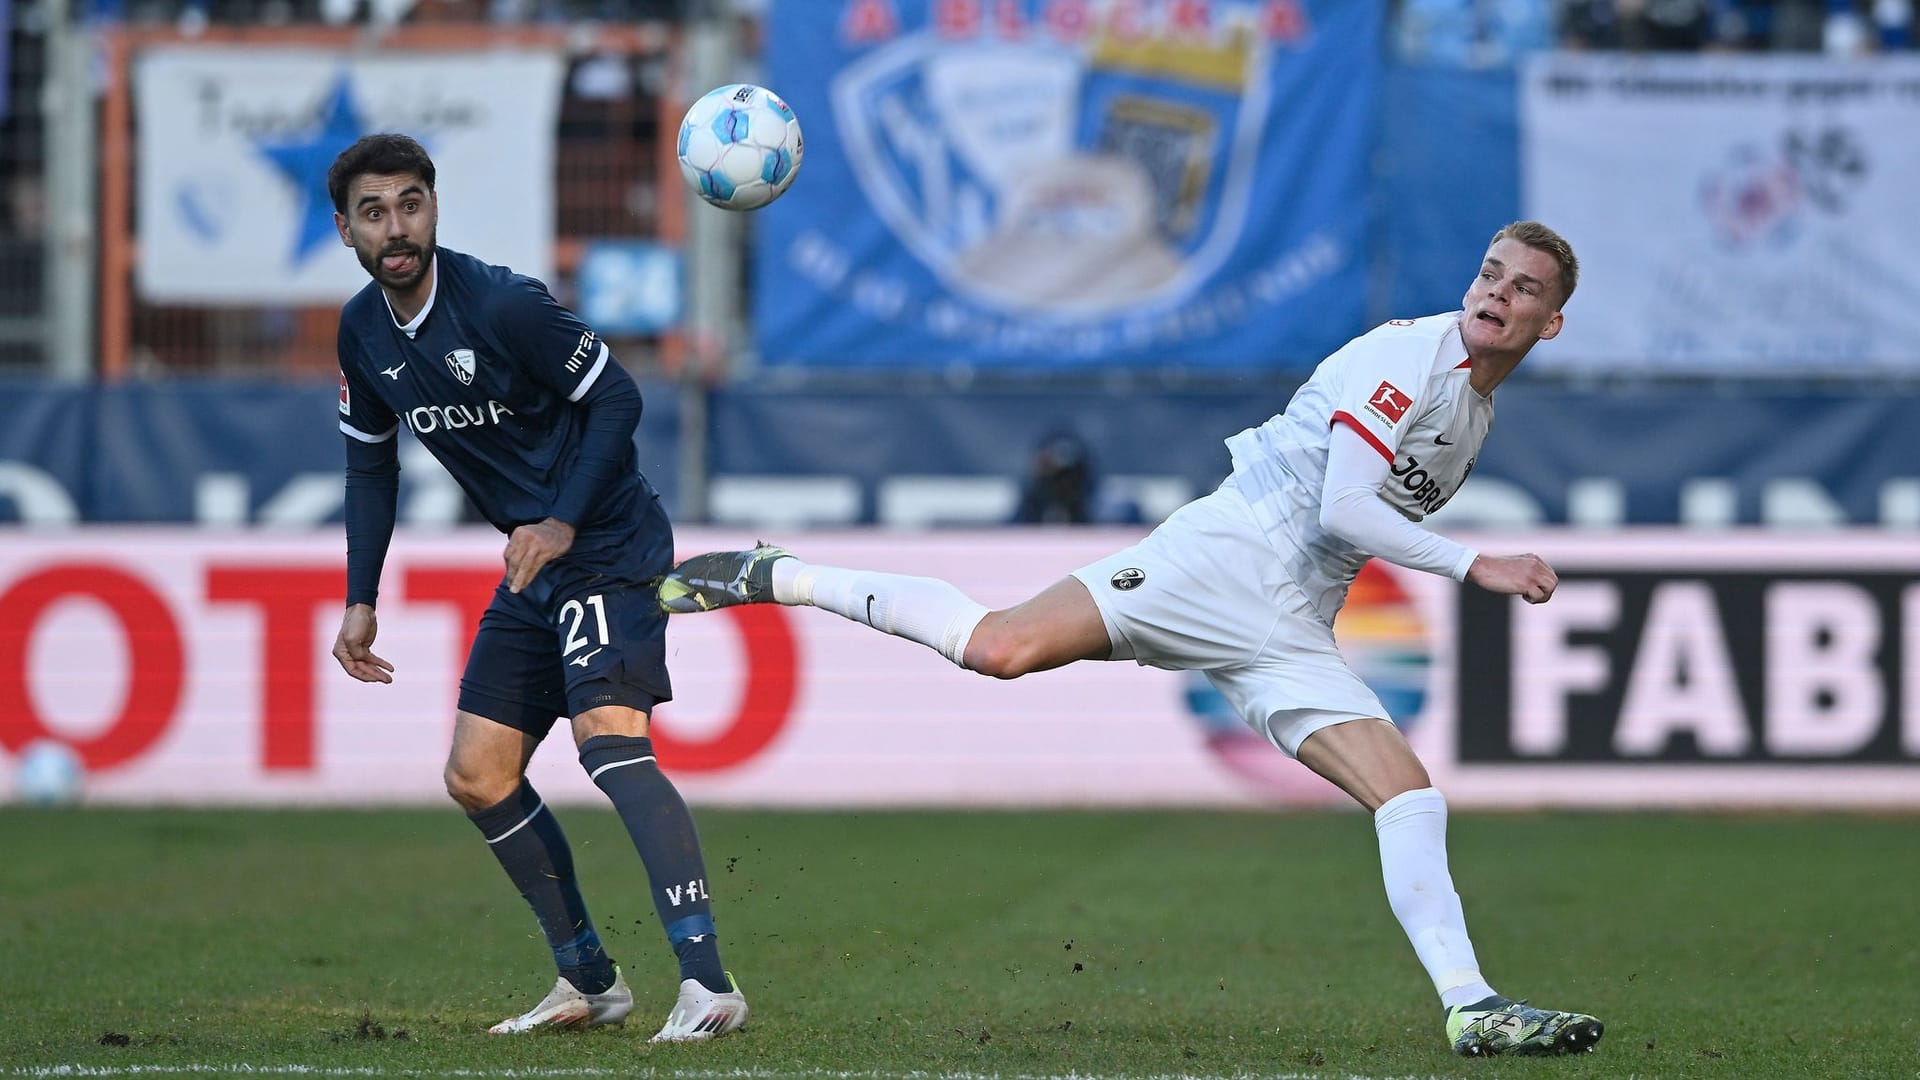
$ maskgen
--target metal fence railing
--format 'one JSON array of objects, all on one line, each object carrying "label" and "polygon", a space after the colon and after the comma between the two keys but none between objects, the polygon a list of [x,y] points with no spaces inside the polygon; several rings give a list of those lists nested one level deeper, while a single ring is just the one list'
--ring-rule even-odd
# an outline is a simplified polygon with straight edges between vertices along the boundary
[{"label": "metal fence railing", "polygon": [[[197,306],[152,302],[142,297],[134,282],[140,232],[135,196],[141,165],[131,71],[143,49],[187,43],[334,50],[346,55],[366,50],[478,52],[496,48],[549,49],[565,56],[567,73],[555,133],[555,280],[548,282],[562,302],[570,302],[583,248],[596,239],[646,238],[677,245],[683,233],[683,207],[670,132],[680,116],[674,78],[679,30],[665,20],[625,24],[502,24],[459,17],[483,12],[479,5],[452,5],[438,16],[373,30],[312,23],[284,25],[108,26],[97,30],[106,76],[100,111],[99,204],[98,373],[107,378],[208,374],[316,375],[333,371],[338,306]],[[645,334],[614,343],[624,363],[639,370],[673,368],[678,354],[672,335]]]},{"label": "metal fence railing", "polygon": [[[0,371],[37,371],[44,363],[46,342],[44,285],[48,235],[44,113],[40,100],[46,80],[46,20],[32,16],[15,0],[11,17],[6,19],[8,39],[0,72]],[[0,2],[0,13],[10,5]]]}]

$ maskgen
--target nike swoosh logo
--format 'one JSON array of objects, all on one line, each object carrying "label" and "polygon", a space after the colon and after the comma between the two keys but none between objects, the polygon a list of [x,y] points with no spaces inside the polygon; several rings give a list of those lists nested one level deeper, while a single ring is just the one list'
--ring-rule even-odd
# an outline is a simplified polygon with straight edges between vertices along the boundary
[{"label": "nike swoosh logo", "polygon": [[872,612],[872,608],[873,604],[876,599],[876,594],[869,594],[866,600],[866,622],[871,626],[873,621]]},{"label": "nike swoosh logo", "polygon": [[388,376],[392,380],[397,381],[398,375],[408,365],[404,363],[389,369],[382,369],[381,373]]},{"label": "nike swoosh logo", "polygon": [[570,663],[585,668],[591,658],[604,649],[603,646],[570,661]]},{"label": "nike swoosh logo", "polygon": [[1435,441],[1436,445],[1445,446],[1454,444],[1453,441],[1447,439],[1442,435],[1435,435]]}]

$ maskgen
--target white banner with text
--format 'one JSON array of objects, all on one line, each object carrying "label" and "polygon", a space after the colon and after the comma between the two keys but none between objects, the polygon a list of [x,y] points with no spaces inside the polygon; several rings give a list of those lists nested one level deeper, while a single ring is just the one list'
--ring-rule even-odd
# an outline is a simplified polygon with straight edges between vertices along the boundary
[{"label": "white banner with text", "polygon": [[138,118],[138,288],[148,301],[186,303],[341,303],[368,283],[368,276],[337,234],[326,174],[335,157],[363,134],[394,131],[417,138],[436,164],[441,241],[545,281],[553,269],[555,131],[563,71],[562,57],[542,52],[352,54],[310,49],[181,46],[150,49],[137,57],[132,82]]},{"label": "white banner with text", "polygon": [[[1713,535],[1654,530],[1601,536],[1567,532],[1499,536],[1491,549],[1539,551],[1563,576],[1558,596],[1537,607],[1374,562],[1357,582],[1337,629],[1353,667],[1373,685],[1456,806],[1920,806],[1920,575],[1911,538],[1881,532]],[[500,575],[501,538],[486,530],[400,533],[386,567],[376,650],[397,667],[393,685],[358,684],[329,657],[345,583],[338,535],[91,529],[68,532],[14,531],[0,550],[0,795],[16,755],[39,739],[69,743],[87,764],[87,799],[115,803],[420,803],[443,799],[440,776],[470,634]],[[853,806],[1234,806],[1339,803],[1345,798],[1243,726],[1201,676],[1118,663],[1084,663],[1006,683],[959,670],[928,650],[820,611],[764,605],[673,619],[668,636],[675,700],[658,708],[653,733],[662,761],[692,802],[710,805]],[[818,562],[945,577],[990,606],[1007,606],[1138,538],[1136,529],[813,532],[779,538]],[[599,799],[558,731],[534,758],[533,780],[550,799]],[[682,554],[752,542],[744,533],[687,529],[677,538]]]},{"label": "white banner with text", "polygon": [[1820,375],[1920,369],[1920,228],[1912,197],[1920,166],[1920,59],[1894,56],[1840,60],[1820,57],[1543,53],[1530,61],[1522,76],[1520,105],[1524,214],[1561,230],[1581,259],[1582,275],[1561,336],[1540,349],[1530,364],[1561,370]]}]

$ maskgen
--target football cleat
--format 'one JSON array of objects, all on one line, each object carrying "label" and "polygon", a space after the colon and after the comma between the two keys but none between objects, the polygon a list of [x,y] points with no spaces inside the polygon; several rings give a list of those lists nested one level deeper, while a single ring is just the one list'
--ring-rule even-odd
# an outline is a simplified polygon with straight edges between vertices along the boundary
[{"label": "football cleat", "polygon": [[679,996],[663,1027],[652,1037],[651,1042],[680,1042],[703,1041],[723,1036],[742,1029],[748,1020],[749,1008],[730,972],[725,975],[731,990],[723,993],[712,992],[695,979],[684,980],[680,986]]},{"label": "football cleat", "polygon": [[1603,1024],[1592,1015],[1539,1009],[1495,995],[1468,1005],[1446,1009],[1446,1028],[1455,1052],[1463,1056],[1483,1056],[1506,1053],[1525,1055],[1554,1055],[1593,1051],[1603,1032]]},{"label": "football cleat", "polygon": [[793,557],[784,549],[762,543],[749,550],[707,553],[687,559],[663,577],[658,592],[660,608],[669,613],[694,613],[742,604],[772,602],[772,565],[777,559]]},{"label": "football cleat", "polygon": [[500,1022],[488,1029],[490,1034],[522,1034],[544,1029],[571,1030],[622,1023],[631,1010],[634,998],[617,967],[615,982],[605,992],[593,994],[583,993],[563,976],[558,978],[554,987],[544,999],[530,1011]]}]

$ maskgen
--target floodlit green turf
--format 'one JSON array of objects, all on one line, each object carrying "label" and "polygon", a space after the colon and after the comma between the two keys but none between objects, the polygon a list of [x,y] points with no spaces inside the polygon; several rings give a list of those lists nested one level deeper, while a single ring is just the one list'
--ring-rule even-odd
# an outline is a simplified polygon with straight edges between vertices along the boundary
[{"label": "floodlit green turf", "polygon": [[774,1078],[805,1075],[1192,1076],[1914,1077],[1920,1070],[1920,821],[1871,819],[1456,815],[1453,860],[1484,968],[1508,994],[1594,1012],[1608,1024],[1599,1053],[1574,1059],[1465,1061],[1448,1054],[1432,993],[1382,898],[1370,824],[1361,814],[830,814],[707,812],[700,815],[726,955],[756,1011],[748,1032],[707,1046],[651,1047],[645,1041],[669,1006],[675,978],[626,836],[609,812],[563,809],[595,917],[642,1000],[632,1027],[574,1035],[492,1039],[482,1029],[544,993],[553,973],[529,915],[458,812],[0,811],[0,1076],[55,1066],[164,1075],[243,1066],[425,1075],[445,1072]]}]

